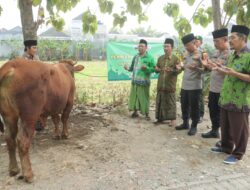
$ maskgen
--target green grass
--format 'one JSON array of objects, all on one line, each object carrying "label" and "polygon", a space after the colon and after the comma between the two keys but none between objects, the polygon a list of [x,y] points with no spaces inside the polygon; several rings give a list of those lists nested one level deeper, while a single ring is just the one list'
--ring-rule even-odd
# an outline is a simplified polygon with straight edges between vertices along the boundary
[{"label": "green grass", "polygon": [[75,73],[76,85],[76,97],[78,102],[94,104],[110,104],[115,105],[120,104],[127,101],[128,96],[130,88],[130,81],[118,81],[112,82],[108,81],[107,73],[107,63],[104,61],[94,61],[90,62],[78,62],[86,67],[85,69],[79,73]]},{"label": "green grass", "polygon": [[[79,61],[78,64],[84,65],[85,69],[79,73],[75,73],[76,91],[76,102],[80,103],[89,104],[100,104],[117,105],[127,103],[129,95],[131,81],[114,81],[110,82],[107,78],[107,61],[93,61],[87,62]],[[156,95],[156,90],[157,80],[151,80],[150,94],[150,98],[152,103],[154,103]],[[177,88],[177,95],[179,94],[181,82],[182,75],[179,75],[178,79]],[[0,65],[6,62],[0,61]]]},{"label": "green grass", "polygon": [[[80,74],[75,73],[76,83],[76,97],[78,102],[86,103],[101,104],[110,104],[115,105],[125,103],[128,101],[129,94],[131,81],[114,81],[110,82],[107,78],[107,63],[104,61],[99,61],[97,62],[94,61],[90,62],[78,62],[86,67]],[[156,79],[152,80],[151,79],[150,96],[151,102],[154,102],[156,97],[156,92],[157,80]],[[178,78],[177,87],[177,95],[179,95],[180,91],[181,82],[182,74],[180,74]],[[97,77],[99,76],[106,76],[104,77]],[[84,76],[88,74],[90,76]]]}]

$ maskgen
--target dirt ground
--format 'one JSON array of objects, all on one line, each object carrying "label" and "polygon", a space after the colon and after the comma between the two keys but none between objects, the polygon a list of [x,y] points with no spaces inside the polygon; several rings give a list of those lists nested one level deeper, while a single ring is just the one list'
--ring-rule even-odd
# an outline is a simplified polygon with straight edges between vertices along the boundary
[{"label": "dirt ground", "polygon": [[[125,106],[123,106],[112,109],[108,107],[90,107],[78,106],[73,112],[70,118],[70,138],[67,140],[52,140],[53,125],[49,122],[45,133],[35,135],[30,153],[35,178],[33,184],[27,184],[15,177],[8,177],[8,157],[3,135],[0,135],[0,190],[43,190],[112,190],[117,189],[121,190],[176,189],[192,189],[192,186],[182,187],[178,188],[178,184],[202,184],[203,181],[211,180],[215,180],[222,176],[236,175],[239,174],[249,175],[250,162],[249,149],[243,160],[236,165],[231,166],[221,163],[227,155],[211,153],[210,149],[218,139],[205,139],[201,138],[201,133],[209,130],[210,123],[207,114],[205,117],[205,121],[198,126],[198,134],[195,136],[187,136],[187,131],[177,131],[166,124],[156,126],[152,123],[154,119],[154,107],[151,108],[151,121],[147,121],[142,117],[135,119],[130,118],[130,114]],[[177,124],[181,123],[180,114],[178,112],[178,120]]]}]

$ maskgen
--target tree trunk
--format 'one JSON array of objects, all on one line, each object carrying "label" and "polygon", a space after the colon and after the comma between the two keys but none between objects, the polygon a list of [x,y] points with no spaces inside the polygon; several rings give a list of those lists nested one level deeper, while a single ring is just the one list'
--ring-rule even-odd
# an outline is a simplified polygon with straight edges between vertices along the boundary
[{"label": "tree trunk", "polygon": [[37,38],[37,29],[36,22],[34,22],[33,17],[32,4],[32,0],[19,0],[19,4],[22,27],[23,35],[24,40],[36,40]]},{"label": "tree trunk", "polygon": [[213,17],[214,29],[215,30],[220,29],[222,27],[221,20],[220,4],[220,0],[212,0]]}]

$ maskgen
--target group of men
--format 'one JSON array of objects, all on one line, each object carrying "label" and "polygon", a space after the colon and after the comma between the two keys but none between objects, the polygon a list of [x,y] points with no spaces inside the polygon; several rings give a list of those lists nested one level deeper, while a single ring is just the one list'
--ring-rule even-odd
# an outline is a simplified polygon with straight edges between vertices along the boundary
[{"label": "group of men", "polygon": [[[129,103],[129,110],[133,112],[132,117],[138,117],[138,110],[149,120],[149,100],[150,74],[154,72],[159,73],[157,86],[156,109],[156,125],[166,120],[170,120],[171,126],[175,126],[175,130],[188,130],[187,134],[191,136],[197,134],[197,126],[201,117],[201,101],[204,73],[211,72],[209,95],[209,101],[208,105],[212,128],[209,132],[201,134],[203,138],[219,138],[219,128],[221,128],[221,141],[214,147],[210,150],[214,152],[230,154],[223,162],[229,164],[234,164],[241,160],[246,150],[249,134],[248,129],[249,125],[250,99],[250,51],[247,46],[247,40],[249,33],[249,28],[242,25],[233,25],[230,36],[228,38],[228,29],[224,28],[212,32],[215,47],[217,50],[212,57],[202,51],[197,43],[194,34],[185,35],[182,39],[186,51],[183,56],[184,58],[183,62],[173,53],[174,43],[173,39],[167,38],[164,43],[164,50],[165,54],[159,57],[155,66],[154,59],[147,51],[147,40],[140,40],[138,48],[139,52],[134,58],[130,67],[126,66],[124,68],[132,73],[132,82]],[[181,88],[181,108],[183,121],[181,125],[176,126],[176,89],[177,75],[184,71]],[[191,125],[188,123],[191,117]]]}]

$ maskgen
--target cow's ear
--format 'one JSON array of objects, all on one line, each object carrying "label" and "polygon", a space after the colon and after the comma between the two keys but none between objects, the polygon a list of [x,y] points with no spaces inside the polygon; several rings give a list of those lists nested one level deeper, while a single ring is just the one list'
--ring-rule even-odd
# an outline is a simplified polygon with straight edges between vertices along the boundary
[{"label": "cow's ear", "polygon": [[78,66],[74,66],[74,72],[76,72],[80,71],[84,69],[84,66],[82,65],[76,65]]}]

